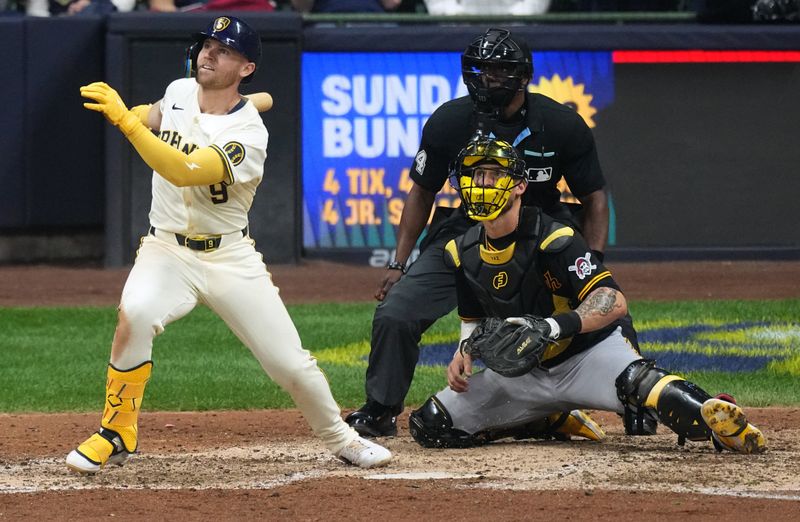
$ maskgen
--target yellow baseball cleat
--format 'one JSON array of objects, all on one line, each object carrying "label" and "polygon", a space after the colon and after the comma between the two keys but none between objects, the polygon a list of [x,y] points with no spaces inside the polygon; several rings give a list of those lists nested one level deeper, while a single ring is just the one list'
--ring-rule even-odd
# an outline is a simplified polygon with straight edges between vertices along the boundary
[{"label": "yellow baseball cleat", "polygon": [[760,430],[748,422],[742,409],[736,403],[716,398],[705,400],[701,408],[701,414],[703,419],[712,431],[712,441],[719,452],[725,449],[735,452],[748,454],[764,452],[766,443],[765,438]]},{"label": "yellow baseball cleat", "polygon": [[94,434],[76,449],[71,451],[66,458],[66,465],[70,470],[83,474],[94,474],[108,464],[122,465],[130,454],[125,448],[119,435],[109,430],[102,430]]},{"label": "yellow baseball cleat", "polygon": [[593,420],[585,411],[575,409],[568,413],[556,413],[547,418],[550,423],[550,430],[555,433],[562,435],[567,439],[575,436],[599,442],[605,438],[605,433],[598,423]]}]

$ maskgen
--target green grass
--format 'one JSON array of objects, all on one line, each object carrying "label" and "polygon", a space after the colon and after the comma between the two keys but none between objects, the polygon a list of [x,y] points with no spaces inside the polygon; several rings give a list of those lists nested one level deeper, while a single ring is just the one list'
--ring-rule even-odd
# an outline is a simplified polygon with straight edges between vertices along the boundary
[{"label": "green grass", "polygon": [[672,321],[691,324],[702,322],[770,321],[777,322],[800,322],[800,299],[782,300],[742,301],[737,300],[715,301],[689,301],[667,302],[637,301],[629,304],[630,312],[634,319],[637,327],[658,322]]},{"label": "green grass", "polygon": [[[97,411],[102,407],[106,368],[117,315],[114,308],[0,308],[0,412],[41,411]],[[292,407],[292,400],[266,376],[255,359],[213,313],[202,306],[172,325],[154,341],[154,371],[144,402],[147,410],[200,410]],[[341,407],[359,407],[364,397],[365,356],[368,351],[374,303],[307,305],[288,307],[306,347],[317,355]],[[711,301],[667,303],[637,302],[630,305],[638,328],[657,328],[672,324],[689,325],[700,322],[712,324],[747,321],[770,321],[795,325],[800,317],[800,300],[777,301]],[[796,385],[800,367],[800,359],[796,356],[767,370],[749,373],[694,372],[686,376],[711,392],[726,390],[748,405],[800,405],[800,386]],[[446,384],[442,367],[418,367],[406,404],[418,404]],[[427,331],[424,342],[456,339],[459,319],[452,313]]]},{"label": "green grass", "polygon": [[724,391],[736,397],[737,401],[748,406],[766,406],[795,405],[800,404],[800,390],[798,390],[798,378],[796,374],[777,374],[763,370],[755,372],[726,373],[722,372],[690,372],[684,375],[687,379],[696,383],[713,394],[720,391]]}]

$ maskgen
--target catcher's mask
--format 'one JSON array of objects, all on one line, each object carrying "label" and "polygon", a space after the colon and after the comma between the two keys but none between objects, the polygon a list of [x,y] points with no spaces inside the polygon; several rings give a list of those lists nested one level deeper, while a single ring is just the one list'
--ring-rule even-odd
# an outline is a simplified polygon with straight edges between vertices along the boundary
[{"label": "catcher's mask", "polygon": [[513,146],[504,141],[488,138],[480,138],[475,141],[471,141],[459,154],[451,168],[450,183],[458,191],[468,217],[480,221],[494,220],[506,207],[513,189],[525,180],[525,163],[519,157]]},{"label": "catcher's mask", "polygon": [[527,82],[533,76],[533,64],[530,50],[524,42],[519,43],[512,38],[508,29],[490,28],[482,35],[473,40],[461,55],[462,77],[478,113],[496,113],[508,105],[516,93],[525,90]]},{"label": "catcher's mask", "polygon": [[[197,70],[197,60],[204,41],[208,38],[213,38],[237,51],[255,64],[257,69],[261,54],[261,39],[257,32],[240,19],[230,16],[221,16],[214,19],[204,31],[192,35],[194,42],[187,50],[187,77],[195,75]],[[255,74],[255,70],[251,74],[242,79],[241,83],[249,83]]]}]

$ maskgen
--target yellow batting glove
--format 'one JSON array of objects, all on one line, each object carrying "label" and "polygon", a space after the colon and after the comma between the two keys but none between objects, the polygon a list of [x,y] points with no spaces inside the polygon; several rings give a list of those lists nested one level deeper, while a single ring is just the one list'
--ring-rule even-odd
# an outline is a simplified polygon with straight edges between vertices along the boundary
[{"label": "yellow batting glove", "polygon": [[136,124],[141,125],[138,117],[130,112],[117,92],[107,84],[103,82],[96,82],[80,88],[80,92],[82,97],[92,100],[97,103],[83,103],[85,108],[102,113],[110,123],[120,128],[124,134],[128,135],[135,130]]},{"label": "yellow batting glove", "polygon": [[149,127],[149,114],[153,104],[145,104],[132,107],[130,110],[141,122],[144,125]]}]

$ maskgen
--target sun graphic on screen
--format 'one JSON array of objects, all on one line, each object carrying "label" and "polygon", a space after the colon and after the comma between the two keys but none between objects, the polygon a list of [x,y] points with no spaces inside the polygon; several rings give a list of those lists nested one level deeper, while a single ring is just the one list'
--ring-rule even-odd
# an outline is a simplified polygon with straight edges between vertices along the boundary
[{"label": "sun graphic on screen", "polygon": [[582,116],[586,123],[590,128],[594,128],[595,124],[592,118],[598,110],[591,106],[593,95],[584,92],[584,84],[574,84],[572,77],[568,77],[562,80],[557,73],[550,79],[541,77],[538,84],[529,84],[528,88],[530,92],[542,94],[551,98],[574,109]]}]

